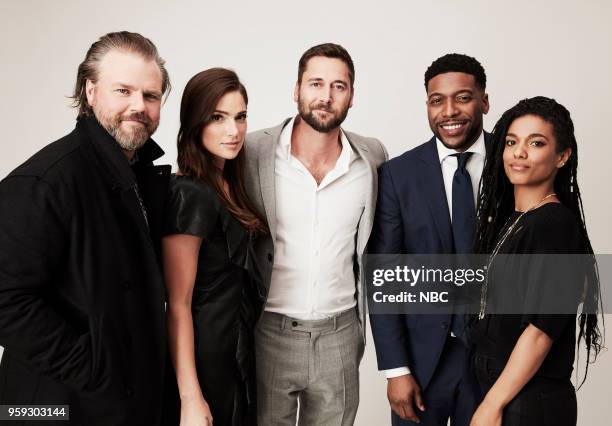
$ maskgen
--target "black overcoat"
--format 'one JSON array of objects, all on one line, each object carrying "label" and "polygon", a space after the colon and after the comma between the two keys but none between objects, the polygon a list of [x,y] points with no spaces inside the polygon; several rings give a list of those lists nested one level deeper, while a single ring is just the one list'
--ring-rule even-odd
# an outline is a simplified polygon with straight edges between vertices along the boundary
[{"label": "black overcoat", "polygon": [[167,192],[170,166],[153,166],[152,161],[164,153],[151,139],[138,151],[136,164],[131,166],[115,141],[93,118],[81,118],[70,134],[44,148],[7,176],[0,184],[0,343],[5,349],[0,366],[0,404],[70,404],[70,425],[156,425],[160,422],[166,349],[163,281],[157,255],[161,211]]}]

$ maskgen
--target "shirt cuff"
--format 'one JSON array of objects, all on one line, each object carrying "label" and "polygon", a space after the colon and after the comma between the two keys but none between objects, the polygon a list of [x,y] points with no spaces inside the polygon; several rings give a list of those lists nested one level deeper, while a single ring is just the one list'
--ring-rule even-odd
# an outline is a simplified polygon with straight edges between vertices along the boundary
[{"label": "shirt cuff", "polygon": [[387,379],[401,376],[411,374],[409,368],[404,366],[405,367],[400,367],[391,369],[383,370],[385,374]]}]

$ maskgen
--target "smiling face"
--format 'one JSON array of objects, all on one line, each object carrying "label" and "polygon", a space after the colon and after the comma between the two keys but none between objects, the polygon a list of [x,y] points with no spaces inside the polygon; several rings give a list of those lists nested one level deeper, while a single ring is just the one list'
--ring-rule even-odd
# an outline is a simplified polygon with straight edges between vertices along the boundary
[{"label": "smiling face", "polygon": [[245,99],[239,91],[233,91],[225,94],[219,101],[216,106],[210,121],[205,126],[202,132],[202,144],[206,150],[213,154],[217,166],[222,169],[226,160],[232,160],[237,156],[242,148],[247,128],[247,115]]},{"label": "smiling face", "polygon": [[447,147],[459,151],[463,151],[471,146],[475,142],[482,132],[483,115],[489,111],[488,95],[483,90],[477,86],[475,78],[470,74],[459,72],[448,72],[433,77],[429,82],[427,88],[427,109],[430,128],[438,139]]},{"label": "smiling face", "polygon": [[562,167],[568,159],[571,153],[570,148],[557,153],[557,145],[553,125],[536,115],[525,115],[514,120],[508,129],[505,141],[505,146],[503,154],[504,170],[510,182],[514,185],[538,186],[542,185],[552,188],[554,184],[554,180],[558,169]]},{"label": "smiling face", "polygon": [[158,65],[152,60],[148,60],[135,53],[116,50],[110,50],[101,60],[98,66],[98,77],[96,82],[87,79],[86,86],[86,93],[88,102],[92,109],[95,116],[100,123],[119,144],[125,151],[133,151],[141,147],[157,128],[159,123],[162,93],[162,75]]},{"label": "smiling face", "polygon": [[346,117],[349,109],[352,105],[353,91],[351,87],[348,67],[341,59],[316,56],[309,59],[301,81],[297,83],[294,92],[294,99],[298,104],[299,116],[315,130],[322,133],[327,133],[340,126]]}]

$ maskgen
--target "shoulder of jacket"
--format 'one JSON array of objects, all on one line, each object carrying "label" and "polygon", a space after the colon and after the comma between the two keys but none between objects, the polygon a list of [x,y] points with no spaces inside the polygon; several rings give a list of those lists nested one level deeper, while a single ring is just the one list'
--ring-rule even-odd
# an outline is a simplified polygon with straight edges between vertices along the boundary
[{"label": "shoulder of jacket", "polygon": [[263,138],[269,137],[268,133],[270,129],[259,129],[261,130],[254,131],[247,134],[245,139],[247,146],[250,143],[256,142]]},{"label": "shoulder of jacket", "polygon": [[429,148],[430,140],[404,152],[398,156],[388,161],[390,162],[399,163],[407,161],[411,161],[418,160],[426,156],[427,150],[431,148]]},{"label": "shoulder of jacket", "polygon": [[44,147],[15,169],[6,177],[22,177],[51,178],[55,172],[61,171],[64,172],[71,169],[80,160],[79,155],[81,144],[81,139],[74,131],[69,134],[50,144]]},{"label": "shoulder of jacket", "polygon": [[292,118],[286,118],[278,125],[271,127],[266,128],[251,132],[246,135],[246,142],[257,142],[263,139],[273,139],[279,136],[282,130]]},{"label": "shoulder of jacket", "polygon": [[378,139],[374,137],[363,136],[353,132],[349,131],[343,129],[343,131],[352,142],[357,144],[364,145],[374,158],[379,164],[385,161],[388,157],[388,153],[383,143]]}]

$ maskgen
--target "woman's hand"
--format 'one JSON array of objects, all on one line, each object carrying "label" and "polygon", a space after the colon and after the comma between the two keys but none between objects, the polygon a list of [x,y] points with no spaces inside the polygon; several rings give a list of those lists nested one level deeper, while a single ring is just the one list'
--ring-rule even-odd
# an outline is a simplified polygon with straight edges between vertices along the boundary
[{"label": "woman's hand", "polygon": [[168,342],[171,358],[176,374],[181,404],[181,411],[180,426],[212,426],[212,420],[210,409],[202,394],[198,378],[196,367],[194,339],[194,329],[192,313],[192,297],[197,271],[197,264],[202,238],[189,235],[178,234],[165,236],[162,241],[164,273],[168,298],[167,311]]},{"label": "woman's hand", "polygon": [[503,408],[500,407],[493,404],[485,398],[479,406],[474,414],[470,423],[470,426],[502,426],[502,416]]},{"label": "woman's hand", "polygon": [[478,408],[471,421],[470,426],[501,426],[503,409],[520,391],[531,379],[539,368],[549,351],[553,341],[546,333],[529,323],[519,338],[506,365]]},{"label": "woman's hand", "polygon": [[181,400],[181,405],[180,426],[212,426],[213,422],[212,414],[208,405],[204,398],[197,398],[199,399],[187,400],[185,401]]}]

